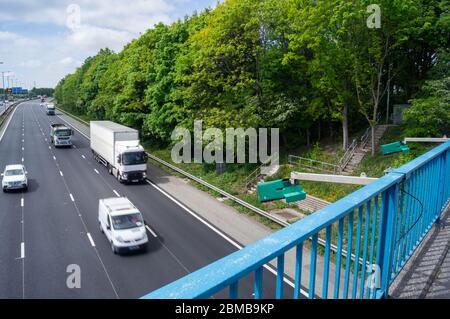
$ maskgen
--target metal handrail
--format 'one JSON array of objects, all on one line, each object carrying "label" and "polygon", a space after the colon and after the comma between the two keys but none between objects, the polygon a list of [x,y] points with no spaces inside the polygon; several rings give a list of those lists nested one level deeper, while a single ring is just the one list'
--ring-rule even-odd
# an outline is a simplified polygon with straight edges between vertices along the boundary
[{"label": "metal handrail", "polygon": [[348,163],[351,159],[358,145],[358,143],[356,139],[354,139],[352,143],[347,149],[343,156],[342,157],[339,162],[339,166],[342,172],[344,170]]},{"label": "metal handrail", "polygon": [[[300,166],[301,167],[305,167],[309,169],[316,169],[325,172],[334,173],[332,174],[337,174],[341,171],[339,165],[334,164],[315,160],[294,155],[290,155],[289,154],[288,159],[289,164],[294,165]],[[303,162],[307,162],[305,163],[301,163]]]},{"label": "metal handrail", "polygon": [[279,156],[278,152],[277,152],[273,154],[264,162],[256,169],[250,174],[246,177],[245,182],[245,188],[248,189],[249,189],[252,184],[256,181],[261,174],[262,170],[263,167],[267,167],[267,164],[271,162],[274,158]]}]

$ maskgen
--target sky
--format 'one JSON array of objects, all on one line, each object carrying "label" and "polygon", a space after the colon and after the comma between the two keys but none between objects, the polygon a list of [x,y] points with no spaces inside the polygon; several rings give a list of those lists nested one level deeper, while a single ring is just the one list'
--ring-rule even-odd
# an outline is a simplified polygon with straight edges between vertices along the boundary
[{"label": "sky", "polygon": [[[0,72],[5,72],[5,83],[8,75],[10,86],[21,86],[26,88],[39,87],[54,87],[66,74],[71,73],[89,56],[95,55],[99,49],[107,47],[119,53],[123,46],[159,22],[170,23],[191,14],[216,5],[217,0],[0,0],[0,63]],[[0,86],[2,79],[0,73]]]}]

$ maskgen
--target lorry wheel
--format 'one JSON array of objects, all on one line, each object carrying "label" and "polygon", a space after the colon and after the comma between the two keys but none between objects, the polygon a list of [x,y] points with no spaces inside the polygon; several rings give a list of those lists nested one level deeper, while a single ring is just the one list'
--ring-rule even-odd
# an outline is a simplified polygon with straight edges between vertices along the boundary
[{"label": "lorry wheel", "polygon": [[113,172],[111,164],[110,166],[109,164],[108,169],[109,174],[113,175]]}]

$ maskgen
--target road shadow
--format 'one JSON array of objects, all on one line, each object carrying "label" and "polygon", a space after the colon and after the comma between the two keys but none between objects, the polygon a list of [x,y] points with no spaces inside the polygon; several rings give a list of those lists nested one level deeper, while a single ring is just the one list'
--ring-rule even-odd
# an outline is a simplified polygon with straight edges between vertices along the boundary
[{"label": "road shadow", "polygon": [[[148,242],[147,247],[143,250],[124,250],[120,252],[119,256],[127,257],[131,257],[135,256],[135,257],[152,253],[157,251],[163,247],[164,239],[165,238],[161,237],[152,227],[153,233],[154,231],[157,236],[158,237],[154,237],[147,229]],[[147,223],[144,224],[147,226]]]},{"label": "road shadow", "polygon": [[32,193],[36,191],[39,187],[39,183],[34,179],[28,179],[28,187],[26,191],[23,189],[15,189],[7,190],[7,193],[13,194],[24,193]]}]

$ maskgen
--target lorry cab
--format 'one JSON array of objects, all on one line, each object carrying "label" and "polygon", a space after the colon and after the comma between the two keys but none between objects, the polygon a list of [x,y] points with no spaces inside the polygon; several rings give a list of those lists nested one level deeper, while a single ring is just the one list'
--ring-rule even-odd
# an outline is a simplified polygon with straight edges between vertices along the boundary
[{"label": "lorry cab", "polygon": [[71,147],[72,145],[72,141],[70,137],[74,135],[74,131],[70,128],[63,124],[51,124],[50,133],[50,137],[51,143],[52,143],[57,147]]},{"label": "lorry cab", "polygon": [[48,103],[46,106],[46,114],[49,115],[55,115],[55,105],[52,103]]},{"label": "lorry cab", "polygon": [[121,183],[125,181],[134,183],[138,182],[142,182],[146,177],[146,166],[148,158],[143,147],[140,145],[138,140],[136,141],[122,141],[116,142],[116,155],[115,159],[116,161],[115,166],[118,167],[116,174],[118,174],[117,178],[118,178]]},{"label": "lorry cab", "polygon": [[110,244],[114,254],[120,253],[124,251],[147,250],[148,239],[142,213],[130,202],[128,198],[124,197],[118,198],[114,198],[99,199],[98,217],[100,230],[103,234],[104,233]]}]

